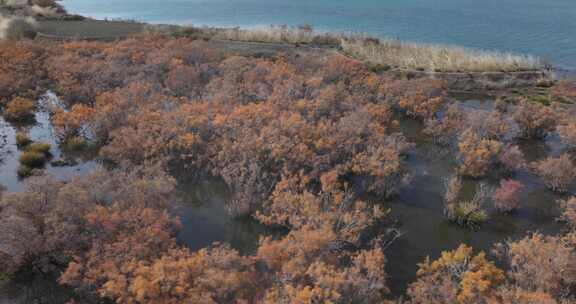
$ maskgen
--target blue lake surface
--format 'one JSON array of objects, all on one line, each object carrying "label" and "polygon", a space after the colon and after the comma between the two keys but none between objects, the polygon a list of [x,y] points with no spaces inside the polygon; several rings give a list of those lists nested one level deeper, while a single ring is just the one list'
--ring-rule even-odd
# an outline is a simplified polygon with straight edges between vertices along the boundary
[{"label": "blue lake surface", "polygon": [[539,56],[562,68],[576,69],[576,0],[367,0],[162,0],[64,0],[64,5],[72,12],[98,18],[113,18],[132,19],[154,23],[171,23],[197,25],[250,27],[268,25],[297,25],[308,24],[321,31],[359,32],[381,37],[387,37],[424,42],[461,45],[470,47],[524,53]]}]

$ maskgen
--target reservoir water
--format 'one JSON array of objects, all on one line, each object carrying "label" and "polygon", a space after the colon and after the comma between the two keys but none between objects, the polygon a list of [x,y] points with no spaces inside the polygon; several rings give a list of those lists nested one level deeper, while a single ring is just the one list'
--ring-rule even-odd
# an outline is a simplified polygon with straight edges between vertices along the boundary
[{"label": "reservoir water", "polygon": [[576,69],[576,1],[570,0],[387,0],[192,0],[64,0],[63,3],[70,12],[98,18],[108,18],[131,19],[154,23],[172,23],[193,25],[254,27],[272,25],[297,25],[308,24],[321,31],[332,31],[362,33],[378,36],[433,43],[454,44],[470,47],[524,53],[539,56],[562,68]]}]

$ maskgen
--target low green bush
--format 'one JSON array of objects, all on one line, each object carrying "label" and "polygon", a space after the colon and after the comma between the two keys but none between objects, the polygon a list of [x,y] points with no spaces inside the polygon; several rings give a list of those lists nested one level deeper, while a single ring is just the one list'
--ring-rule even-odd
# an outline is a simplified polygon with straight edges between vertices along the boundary
[{"label": "low green bush", "polygon": [[32,141],[27,135],[26,133],[21,132],[17,132],[16,135],[16,143],[17,147],[21,149],[29,145]]},{"label": "low green bush", "polygon": [[40,153],[46,156],[48,156],[50,155],[50,151],[51,145],[47,143],[44,143],[39,142],[35,143],[32,143],[27,146],[26,151],[27,152],[35,152]]},{"label": "low green bush", "polygon": [[30,167],[26,165],[22,165],[22,163],[19,167],[17,172],[19,177],[24,178],[28,177],[33,175],[33,168]]},{"label": "low green bush", "polygon": [[483,223],[488,220],[488,216],[486,212],[476,204],[470,201],[463,202],[457,203],[453,209],[451,220],[455,222],[459,225],[472,228],[475,228],[479,226]]},{"label": "low green bush", "polygon": [[373,72],[376,73],[388,71],[392,69],[393,68],[389,65],[385,64],[372,64],[374,65],[369,65],[369,69]]},{"label": "low green bush", "polygon": [[59,159],[51,162],[51,165],[54,167],[59,167],[72,166],[76,164],[76,162],[72,160],[63,159]]},{"label": "low green bush", "polygon": [[21,155],[19,159],[21,165],[23,165],[32,168],[36,168],[41,167],[45,164],[47,160],[47,156],[44,154],[39,152],[33,151],[26,151],[21,154]]},{"label": "low green bush", "polygon": [[34,116],[35,104],[32,100],[26,98],[16,97],[9,101],[4,110],[4,116],[7,120],[12,121],[16,121],[20,122],[32,120]]},{"label": "low green bush", "polygon": [[81,137],[77,136],[73,136],[66,139],[66,140],[62,145],[62,149],[69,151],[77,151],[85,149],[87,146],[87,142]]}]

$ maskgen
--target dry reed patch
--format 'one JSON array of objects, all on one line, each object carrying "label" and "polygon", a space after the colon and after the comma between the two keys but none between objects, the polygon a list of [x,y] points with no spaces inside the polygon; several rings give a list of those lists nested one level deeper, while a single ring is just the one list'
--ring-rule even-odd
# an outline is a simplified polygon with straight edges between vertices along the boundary
[{"label": "dry reed patch", "polygon": [[343,51],[349,55],[373,65],[386,65],[400,68],[440,72],[477,72],[500,71],[507,72],[537,70],[544,68],[545,64],[538,58],[526,55],[518,55],[510,53],[472,49],[461,47],[405,42],[390,39],[380,40],[369,38],[354,38],[352,39],[342,39],[341,44]]},{"label": "dry reed patch", "polygon": [[233,28],[219,30],[215,37],[217,39],[252,42],[275,43],[310,44],[327,45],[338,45],[342,36],[341,34],[331,33],[320,33],[316,32],[309,26],[290,27],[286,26],[271,26],[269,27],[265,27],[249,29]]}]

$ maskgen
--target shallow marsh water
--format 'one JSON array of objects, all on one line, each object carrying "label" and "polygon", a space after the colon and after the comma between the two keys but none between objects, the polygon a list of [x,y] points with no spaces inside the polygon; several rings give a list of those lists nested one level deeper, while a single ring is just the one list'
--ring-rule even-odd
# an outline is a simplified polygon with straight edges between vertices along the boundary
[{"label": "shallow marsh water", "polygon": [[178,215],[182,224],[182,228],[178,236],[178,240],[192,249],[197,250],[210,245],[214,242],[227,243],[243,254],[253,254],[257,247],[259,236],[266,232],[266,228],[255,220],[251,218],[233,218],[225,208],[226,202],[230,200],[231,194],[223,180],[216,178],[207,178],[200,182],[180,180],[178,187],[178,195],[179,201],[175,205],[172,212]]},{"label": "shallow marsh water", "polygon": [[[525,187],[521,196],[521,208],[515,212],[507,215],[500,214],[488,205],[489,220],[478,229],[474,230],[463,228],[445,220],[443,197],[445,189],[444,180],[453,176],[456,169],[455,156],[453,152],[446,151],[431,143],[429,138],[422,133],[423,125],[413,120],[401,120],[401,128],[408,140],[416,144],[416,148],[408,155],[407,165],[413,176],[410,185],[402,190],[396,198],[386,203],[391,209],[391,216],[400,222],[400,229],[404,236],[395,241],[386,251],[388,262],[386,269],[390,277],[389,284],[393,293],[397,295],[403,294],[408,284],[416,278],[417,264],[424,261],[428,255],[432,259],[438,258],[442,251],[455,249],[459,244],[464,243],[471,246],[476,250],[482,250],[489,254],[495,243],[520,238],[528,233],[537,231],[547,234],[558,233],[563,227],[555,220],[559,214],[557,200],[565,198],[548,190],[538,177],[526,171],[517,172],[513,178],[523,183]],[[557,138],[551,138],[542,143],[531,141],[520,142],[519,146],[529,161],[539,160],[556,151],[560,145]],[[463,190],[461,195],[464,199],[473,197],[478,183],[482,182],[493,188],[498,186],[498,179],[486,178],[480,180],[464,179]],[[474,99],[466,101],[466,106],[476,109],[491,110],[492,102],[488,100]]]},{"label": "shallow marsh water", "polygon": [[[413,176],[411,184],[403,189],[396,198],[386,201],[375,201],[392,209],[391,216],[399,222],[399,230],[405,234],[390,245],[386,252],[388,261],[386,268],[389,278],[388,282],[394,295],[402,295],[408,283],[414,279],[418,264],[428,256],[435,260],[442,251],[454,249],[461,243],[471,245],[477,250],[490,251],[494,243],[521,237],[531,231],[554,233],[563,229],[555,220],[558,214],[556,201],[562,197],[549,192],[539,179],[527,171],[518,172],[515,177],[526,186],[522,196],[522,205],[518,212],[508,215],[500,215],[489,208],[490,220],[478,230],[471,230],[459,227],[446,221],[443,214],[444,179],[452,175],[456,165],[453,152],[448,152],[431,143],[422,133],[422,124],[413,120],[401,119],[401,128],[408,140],[416,144],[407,157],[407,166]],[[171,211],[180,218],[183,228],[178,237],[178,241],[195,250],[207,246],[214,242],[226,242],[244,254],[253,253],[257,246],[259,236],[269,231],[252,219],[234,219],[226,212],[225,205],[231,194],[222,180],[209,178],[197,183],[183,178],[179,178],[177,201]],[[24,304],[32,299],[38,303],[58,303],[71,291],[57,286],[53,280],[40,278],[29,279],[21,278],[17,283],[0,290],[0,303],[15,303],[17,298]],[[0,118],[0,134],[7,142],[1,149],[3,161],[0,165],[0,183],[6,185],[9,191],[21,191],[24,183],[17,177],[18,155],[14,140],[16,128]],[[36,115],[37,124],[25,127],[33,139],[51,143],[54,158],[62,157],[47,113],[41,112]],[[563,148],[553,136],[542,143],[527,141],[519,144],[530,162],[552,154],[556,154]],[[77,174],[85,174],[98,164],[89,157],[78,157],[79,164],[71,167],[57,168],[48,166],[45,171],[64,181]],[[467,107],[488,110],[493,106],[491,100],[473,99],[465,102]],[[466,179],[463,196],[470,197],[474,195],[476,181]],[[498,180],[484,179],[487,184],[495,187]]]},{"label": "shallow marsh water", "polygon": [[[47,143],[51,145],[50,153],[52,154],[51,160],[66,159],[74,161],[77,165],[69,166],[53,166],[48,162],[45,168],[45,172],[61,180],[66,180],[78,175],[84,175],[96,166],[97,162],[93,160],[91,153],[66,153],[61,150],[58,145],[58,140],[50,121],[50,115],[46,110],[41,110],[36,113],[34,122],[26,124],[13,124],[9,123],[0,115],[0,184],[6,187],[7,191],[14,192],[22,191],[24,187],[24,180],[18,177],[17,171],[19,164],[18,160],[21,154],[21,152],[16,145],[15,134],[18,132],[25,132],[33,141]],[[41,97],[39,102],[41,107],[55,98],[55,96],[49,93]]]}]

